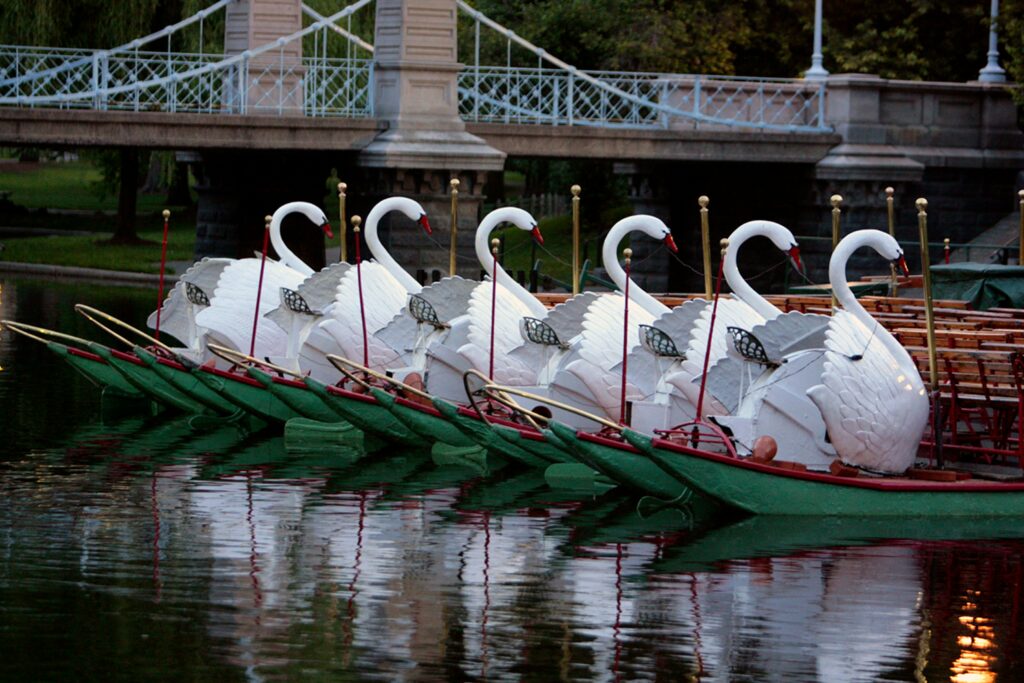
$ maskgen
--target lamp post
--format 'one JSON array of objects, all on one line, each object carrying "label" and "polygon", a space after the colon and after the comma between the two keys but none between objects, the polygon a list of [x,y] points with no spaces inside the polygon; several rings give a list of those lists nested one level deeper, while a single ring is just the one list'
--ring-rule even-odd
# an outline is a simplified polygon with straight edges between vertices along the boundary
[{"label": "lamp post", "polygon": [[822,53],[822,0],[815,0],[814,35],[814,41],[811,66],[804,74],[804,78],[812,80],[819,79],[824,79],[828,77],[829,73],[822,65],[823,56]]},{"label": "lamp post", "polygon": [[979,72],[978,80],[982,82],[995,83],[1001,83],[1006,82],[1006,75],[1004,70],[998,63],[999,55],[997,41],[998,0],[991,0],[989,39],[989,46],[987,54],[987,64]]}]

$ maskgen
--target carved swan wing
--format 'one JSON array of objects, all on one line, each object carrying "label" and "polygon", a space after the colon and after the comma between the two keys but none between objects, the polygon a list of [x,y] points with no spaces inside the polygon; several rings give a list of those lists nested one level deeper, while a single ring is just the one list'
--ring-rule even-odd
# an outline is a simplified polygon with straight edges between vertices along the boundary
[{"label": "carved swan wing", "polygon": [[[242,352],[249,352],[261,265],[259,259],[244,259],[231,262],[223,270],[214,291],[210,306],[196,314],[196,324],[206,328],[208,338]],[[257,328],[255,354],[261,358],[267,355],[282,355],[287,343],[287,333],[272,321],[263,319],[265,315],[280,304],[280,291],[281,287],[295,289],[305,279],[302,274],[277,262],[268,260],[265,265],[259,311],[260,321]]]},{"label": "carved swan wing", "polygon": [[[225,267],[232,262],[232,259],[207,257],[192,264],[169,292],[163,303],[160,316],[162,332],[169,334],[191,348],[195,346],[198,331],[189,319],[188,307],[193,306],[193,310],[210,305],[217,283]],[[156,329],[156,310],[147,319],[147,325],[152,329]]]},{"label": "carved swan wing", "polygon": [[812,387],[807,392],[822,414],[832,444],[844,462],[874,470],[888,472],[903,472],[913,464],[928,417],[929,405],[919,373],[902,359],[896,358],[879,338],[877,330],[871,330],[849,312],[837,311],[828,329],[826,344],[826,359],[820,385]]},{"label": "carved swan wing", "polygon": [[[499,284],[497,289],[494,329],[494,380],[499,383],[522,386],[534,383],[539,368],[521,360],[511,352],[523,342],[520,332],[520,321],[525,317],[531,316],[532,312],[517,295]],[[490,340],[493,285],[490,281],[479,284],[473,291],[467,313],[469,320],[468,341],[457,350],[473,367],[482,372],[488,372],[490,365]]]}]

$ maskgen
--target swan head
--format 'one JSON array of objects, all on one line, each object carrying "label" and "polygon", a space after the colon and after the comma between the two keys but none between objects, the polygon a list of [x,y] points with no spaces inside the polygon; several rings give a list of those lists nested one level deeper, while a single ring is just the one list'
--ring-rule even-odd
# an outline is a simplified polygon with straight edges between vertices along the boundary
[{"label": "swan head", "polygon": [[905,276],[909,276],[910,272],[905,260],[903,251],[894,237],[884,232],[876,230],[871,230],[873,239],[871,244],[882,257],[888,260],[902,272]]},{"label": "swan head", "polygon": [[626,226],[631,231],[635,230],[642,232],[650,237],[663,243],[668,249],[674,253],[678,253],[678,248],[674,240],[669,227],[661,220],[653,216],[641,214],[624,218],[616,224]]},{"label": "swan head", "polygon": [[758,220],[746,223],[735,230],[730,237],[730,244],[738,238],[737,233],[745,232],[747,236],[762,235],[769,238],[776,247],[787,254],[796,270],[800,273],[804,272],[797,241],[792,232],[784,226],[772,221]]},{"label": "swan head", "polygon": [[[530,232],[533,238],[539,244],[543,244],[544,240],[536,221],[530,213],[522,209],[515,207],[502,207],[491,212],[485,217],[485,221],[493,223],[492,228],[503,222],[507,222],[522,230]],[[485,226],[486,222],[482,222],[480,226]]]},{"label": "swan head", "polygon": [[333,238],[333,232],[325,213],[318,207],[312,204],[304,202],[296,202],[296,207],[298,211],[304,215],[321,229],[328,238]]},{"label": "swan head", "polygon": [[411,199],[403,197],[396,197],[394,208],[411,220],[418,223],[429,236],[433,233],[426,213],[422,206],[417,202]]}]

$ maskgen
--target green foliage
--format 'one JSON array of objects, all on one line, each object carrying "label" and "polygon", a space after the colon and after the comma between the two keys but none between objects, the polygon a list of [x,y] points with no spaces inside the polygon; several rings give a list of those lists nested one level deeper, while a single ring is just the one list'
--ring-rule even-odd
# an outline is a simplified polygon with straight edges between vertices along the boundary
[{"label": "green foliage", "polygon": [[[476,0],[475,6],[485,14],[558,57],[580,68],[781,77],[798,77],[809,65],[813,39],[814,0],[691,0],[685,3],[665,0]],[[979,68],[985,64],[988,0],[969,0],[953,3],[936,0],[911,0],[895,3],[825,3],[824,64],[831,72],[866,72],[890,78],[965,81],[976,79]],[[485,28],[481,32],[481,64],[504,64],[507,59],[507,38]],[[1013,24],[1024,0],[1005,0],[1003,12],[1007,32],[1002,39],[1008,44],[1021,42],[1019,25]],[[474,60],[473,23],[460,21],[460,59],[470,65]],[[511,64],[518,66],[537,66],[536,57],[521,48],[512,47]]]},{"label": "green foliage", "polygon": [[[90,161],[83,160],[76,162],[49,162],[36,165],[10,164],[0,165],[0,190],[11,191],[10,200],[15,204],[26,208],[73,209],[93,211],[112,211],[117,209],[116,184],[114,193],[101,196],[96,193],[95,187],[103,183],[102,171]],[[140,198],[138,208],[141,213],[158,212],[166,207],[165,197],[161,194],[143,194]]]},{"label": "green foliage", "polygon": [[989,1],[951,3],[934,0],[915,0],[911,2],[866,5],[861,3],[830,3],[826,13],[826,67],[834,72],[858,72],[875,74],[885,78],[963,82],[976,79],[979,70],[986,62]]},{"label": "green foliage", "polygon": [[[123,271],[155,273],[159,272],[162,233],[162,229],[141,231],[138,236],[150,243],[138,245],[113,245],[104,243],[104,239],[94,236],[53,236],[4,239],[3,259],[9,261],[95,268]],[[194,253],[195,226],[184,223],[172,224],[169,234],[167,261],[191,261]],[[152,225],[159,224],[159,218],[146,221]]]}]

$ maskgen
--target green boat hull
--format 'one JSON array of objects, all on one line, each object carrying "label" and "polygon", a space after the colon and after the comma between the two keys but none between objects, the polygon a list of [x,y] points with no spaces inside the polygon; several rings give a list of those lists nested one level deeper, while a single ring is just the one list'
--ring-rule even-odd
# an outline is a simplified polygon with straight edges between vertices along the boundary
[{"label": "green boat hull", "polygon": [[227,377],[216,372],[199,367],[192,370],[193,375],[227,401],[248,413],[270,424],[284,425],[287,420],[301,416],[253,379],[246,377]]},{"label": "green boat hull", "polygon": [[545,468],[550,462],[503,439],[494,432],[489,423],[466,415],[460,412],[458,407],[451,403],[439,398],[432,399],[434,406],[441,415],[477,445],[500,453],[504,456],[523,465],[534,468]]},{"label": "green boat hull", "polygon": [[166,382],[150,368],[134,357],[123,356],[99,344],[91,343],[88,348],[101,357],[117,371],[131,384],[157,401],[186,413],[201,414],[207,410],[205,406],[184,394]]},{"label": "green boat hull", "polygon": [[370,397],[359,395],[359,397],[333,393],[321,382],[308,376],[303,381],[310,389],[328,408],[366,434],[370,434],[390,442],[415,447],[424,445],[422,438],[410,430],[385,407],[380,405]]},{"label": "green boat hull", "polygon": [[257,368],[249,367],[247,371],[250,377],[256,380],[274,396],[300,416],[313,420],[330,423],[343,422],[342,418],[324,404],[322,400],[303,383],[294,381],[279,381],[269,374]]},{"label": "green boat hull", "polygon": [[650,495],[665,501],[683,500],[689,492],[688,487],[664,471],[649,459],[643,456],[627,445],[620,447],[580,438],[574,429],[552,420],[548,425],[557,438],[570,446],[573,453],[583,462],[623,486],[643,495]]},{"label": "green boat hull", "polygon": [[287,421],[284,428],[285,448],[290,451],[302,452],[315,451],[329,451],[339,448],[357,449],[366,452],[372,450],[373,443],[370,448],[366,448],[363,432],[344,421],[326,422],[304,418],[294,418]]},{"label": "green boat hull", "polygon": [[114,368],[97,354],[82,352],[56,342],[47,342],[47,347],[53,352],[62,358],[77,371],[94,384],[111,393],[128,398],[139,398],[146,395]]},{"label": "green boat hull", "polygon": [[163,380],[181,393],[189,397],[214,412],[225,415],[237,413],[239,409],[203,383],[191,372],[186,367],[175,367],[162,363],[149,351],[136,347],[135,354]]},{"label": "green boat hull", "polygon": [[895,519],[890,517],[830,516],[823,517],[754,515],[708,531],[698,537],[668,549],[667,553],[651,568],[658,573],[677,573],[709,570],[728,561],[765,557],[783,557],[799,553],[829,548],[874,545],[889,540],[931,542],[956,541],[976,541],[980,539],[1024,539],[1024,526],[1011,517],[974,517],[946,520],[938,525],[933,518],[920,516]]},{"label": "green boat hull", "polygon": [[513,445],[553,464],[563,463],[568,464],[574,464],[580,462],[572,456],[568,447],[549,432],[543,439],[532,439],[524,435],[515,428],[499,424],[493,424],[492,427],[495,434],[500,438]]},{"label": "green boat hull", "polygon": [[420,410],[404,404],[391,394],[376,388],[371,388],[370,392],[379,404],[386,407],[403,424],[423,439],[442,442],[449,445],[459,447],[479,447],[476,443],[468,437],[441,415],[432,410]]},{"label": "green boat hull", "polygon": [[[659,466],[698,490],[731,506],[758,515],[896,517],[960,517],[1024,515],[1024,483],[1000,483],[969,480],[952,483],[937,483],[909,480],[860,477],[848,478],[816,473],[797,472],[711,453],[691,453],[662,447],[651,440],[649,456]],[[633,433],[629,438],[631,442],[640,443],[647,437]]]}]

